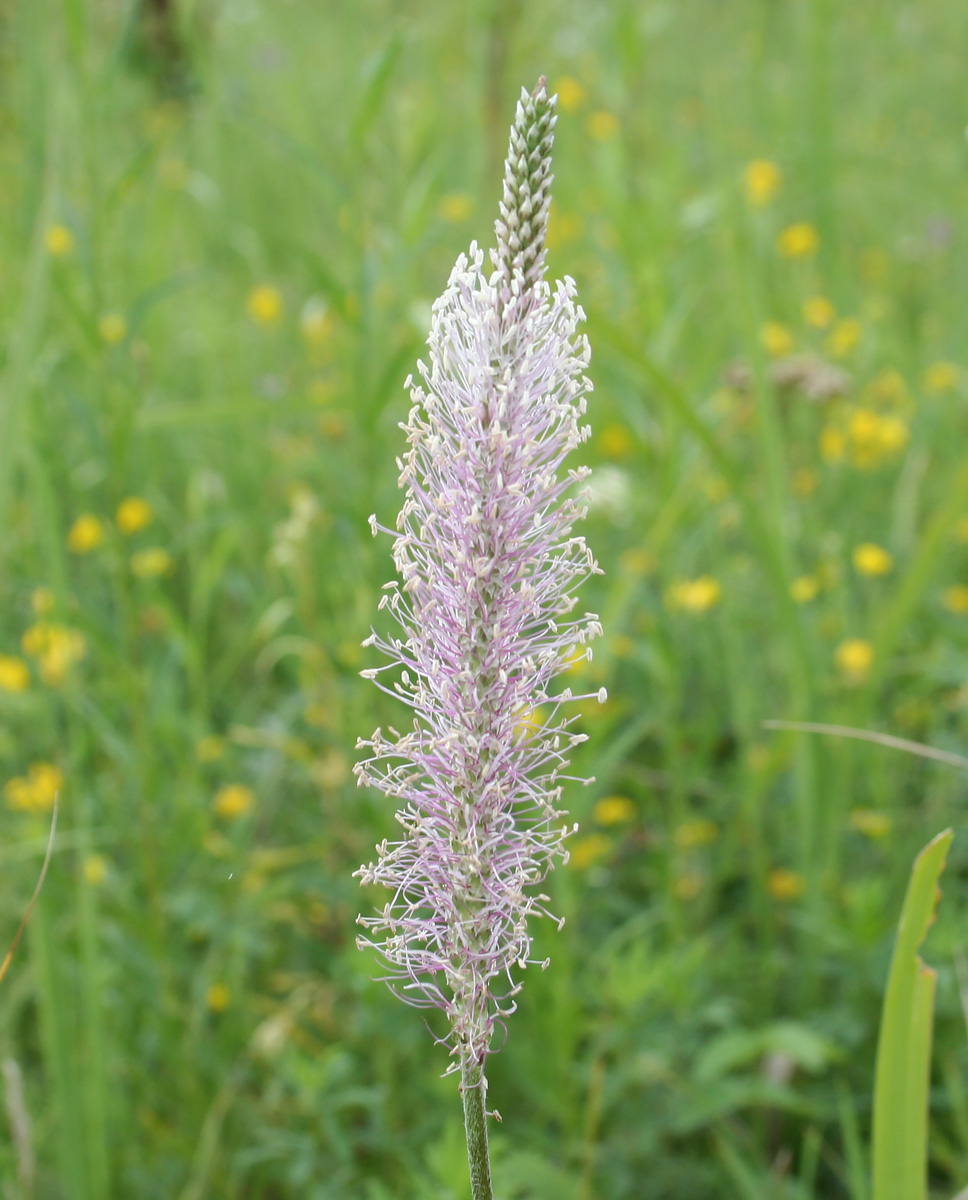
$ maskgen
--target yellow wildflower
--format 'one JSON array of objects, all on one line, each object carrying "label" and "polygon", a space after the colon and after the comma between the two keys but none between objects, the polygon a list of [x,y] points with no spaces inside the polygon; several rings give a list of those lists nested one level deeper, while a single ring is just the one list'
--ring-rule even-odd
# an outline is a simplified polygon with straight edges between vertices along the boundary
[{"label": "yellow wildflower", "polygon": [[576,111],[581,105],[585,97],[585,91],[580,82],[570,76],[563,76],[557,82],[555,90],[558,96],[558,106],[563,112],[570,113]]},{"label": "yellow wildflower", "polygon": [[438,214],[445,221],[456,224],[466,221],[470,216],[473,210],[473,204],[470,196],[465,193],[449,193],[441,198],[438,208]]},{"label": "yellow wildflower", "polygon": [[958,540],[963,543],[968,543],[968,513],[960,518],[955,527],[955,535]]},{"label": "yellow wildflower", "polygon": [[31,605],[34,613],[39,616],[44,616],[50,614],[53,610],[56,603],[56,599],[53,590],[47,587],[39,587],[33,590],[31,597]]},{"label": "yellow wildflower", "polygon": [[128,328],[127,322],[121,314],[111,312],[103,315],[98,321],[98,330],[102,340],[109,346],[119,345],[127,336]]},{"label": "yellow wildflower", "polygon": [[704,818],[685,821],[676,827],[673,834],[674,845],[679,849],[686,850],[711,844],[717,840],[720,831],[717,823],[709,819]]},{"label": "yellow wildflower", "polygon": [[116,523],[119,530],[124,536],[130,536],[140,531],[149,525],[153,518],[153,511],[149,503],[141,497],[131,496],[124,499],[118,507],[116,515]]},{"label": "yellow wildflower", "polygon": [[748,163],[744,169],[743,175],[747,200],[751,206],[762,207],[769,203],[779,188],[782,181],[782,173],[778,165],[769,160],[757,159]]},{"label": "yellow wildflower", "polygon": [[281,318],[283,310],[283,299],[279,290],[271,285],[259,285],[250,290],[246,299],[246,309],[251,319],[256,323],[263,326],[271,326],[276,324]]},{"label": "yellow wildflower", "polygon": [[634,820],[637,811],[634,803],[630,798],[620,795],[613,795],[600,799],[596,804],[593,811],[594,819],[599,825],[606,826],[627,823]]},{"label": "yellow wildflower", "polygon": [[721,585],[715,578],[707,575],[693,580],[680,580],[670,588],[667,598],[667,607],[673,610],[681,610],[693,613],[704,613],[716,605],[721,598]]},{"label": "yellow wildflower", "polygon": [[827,350],[832,356],[840,358],[848,356],[856,347],[861,339],[862,331],[861,323],[855,317],[846,317],[838,321],[831,331],[826,343]]},{"label": "yellow wildflower", "polygon": [[804,302],[802,309],[803,317],[806,323],[816,329],[825,329],[831,324],[837,314],[833,304],[825,297],[817,295],[809,298]]},{"label": "yellow wildflower", "polygon": [[75,237],[72,231],[62,224],[54,224],[47,228],[45,235],[45,244],[48,251],[53,257],[62,258],[71,255],[75,247]]},{"label": "yellow wildflower", "polygon": [[880,576],[888,573],[893,569],[894,563],[893,557],[886,550],[874,543],[863,543],[854,548],[852,558],[853,564],[858,573],[867,576]]},{"label": "yellow wildflower", "polygon": [[152,547],[138,552],[131,556],[130,565],[132,571],[138,578],[157,578],[171,572],[174,567],[174,561],[170,553],[164,547]]},{"label": "yellow wildflower", "polygon": [[108,863],[104,856],[95,853],[86,857],[82,865],[82,873],[85,880],[91,887],[100,887],[106,879],[108,871]]},{"label": "yellow wildflower", "polygon": [[849,823],[851,828],[872,839],[881,839],[891,832],[892,824],[891,818],[887,814],[869,809],[855,809],[850,812]]},{"label": "yellow wildflower", "polygon": [[771,355],[777,357],[789,354],[794,348],[794,339],[788,328],[780,323],[772,320],[764,323],[760,329],[760,341],[766,351]]},{"label": "yellow wildflower", "polygon": [[901,450],[906,446],[910,435],[908,426],[901,418],[894,416],[886,416],[881,419],[879,430],[879,438],[882,449],[888,453],[892,453]]},{"label": "yellow wildflower", "polygon": [[942,596],[942,602],[945,608],[950,612],[957,615],[963,615],[968,614],[968,585],[952,585],[945,589]]},{"label": "yellow wildflower", "polygon": [[26,630],[21,640],[24,652],[30,656],[37,659],[41,678],[47,684],[58,686],[64,682],[69,668],[86,654],[86,645],[83,635],[78,631],[62,625],[45,621],[41,621]]},{"label": "yellow wildflower", "polygon": [[782,256],[790,258],[800,258],[811,257],[816,253],[819,246],[819,235],[813,226],[803,221],[786,227],[778,236],[776,245],[778,251]]},{"label": "yellow wildflower", "polygon": [[599,110],[590,115],[587,122],[587,130],[593,139],[604,142],[611,140],[619,133],[619,123],[614,114],[605,110]]},{"label": "yellow wildflower", "polygon": [[775,868],[769,872],[767,879],[767,887],[773,898],[782,903],[789,903],[801,897],[804,893],[806,884],[802,875],[795,871],[785,868]]},{"label": "yellow wildflower", "polygon": [[69,531],[67,542],[69,549],[76,554],[86,554],[97,548],[103,543],[105,536],[104,526],[98,517],[89,513],[84,513],[77,518]]},{"label": "yellow wildflower", "polygon": [[931,393],[941,393],[952,390],[958,385],[961,375],[960,368],[952,362],[939,361],[931,364],[925,369],[922,378],[922,386],[925,391]]},{"label": "yellow wildflower", "polygon": [[800,604],[807,603],[815,599],[819,592],[820,584],[816,576],[809,575],[796,578],[790,586],[790,595],[795,602]]},{"label": "yellow wildflower", "polygon": [[626,426],[614,423],[604,427],[599,435],[598,441],[603,454],[612,458],[624,458],[630,455],[634,447],[633,436]]},{"label": "yellow wildflower", "polygon": [[231,998],[229,990],[223,983],[218,982],[211,985],[206,992],[206,1006],[215,1014],[221,1013],[228,1007]]},{"label": "yellow wildflower", "polygon": [[0,691],[15,693],[23,692],[29,687],[30,679],[29,669],[24,661],[17,657],[0,655]]},{"label": "yellow wildflower", "polygon": [[838,646],[835,652],[835,665],[850,682],[861,683],[867,676],[873,661],[874,648],[871,642],[863,639],[847,639]]},{"label": "yellow wildflower", "polygon": [[827,425],[822,429],[820,437],[820,453],[824,460],[831,463],[842,461],[846,448],[846,439],[844,433],[837,426]]},{"label": "yellow wildflower", "polygon": [[909,438],[909,430],[905,421],[896,415],[880,415],[873,409],[861,407],[854,410],[849,418],[847,431],[850,441],[852,462],[863,469],[877,467],[884,459],[892,456],[904,448]]},{"label": "yellow wildflower", "polygon": [[32,764],[26,777],[19,777],[9,780],[4,789],[4,797],[8,807],[17,811],[38,812],[50,811],[63,786],[63,774],[57,766],[44,762]]},{"label": "yellow wildflower", "polygon": [[595,833],[577,839],[569,844],[569,862],[577,869],[582,870],[602,862],[608,855],[611,849],[611,842],[604,834]]},{"label": "yellow wildflower", "polygon": [[228,784],[219,789],[215,796],[214,807],[216,814],[220,817],[227,819],[235,819],[248,813],[253,807],[255,803],[255,797],[253,792],[249,787],[239,784]]}]

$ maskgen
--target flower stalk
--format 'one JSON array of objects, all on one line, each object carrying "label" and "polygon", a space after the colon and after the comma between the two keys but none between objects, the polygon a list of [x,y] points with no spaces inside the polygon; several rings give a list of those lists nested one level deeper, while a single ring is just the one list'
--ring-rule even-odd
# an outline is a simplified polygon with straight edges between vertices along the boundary
[{"label": "flower stalk", "polygon": [[377,950],[388,969],[384,979],[408,1004],[442,1011],[454,1070],[460,1072],[474,1200],[490,1200],[485,1066],[496,1026],[503,1029],[521,986],[514,974],[534,961],[527,919],[548,914],[548,897],[537,890],[557,860],[568,860],[564,841],[573,830],[559,806],[571,748],[585,740],[564,708],[571,700],[605,698],[604,690],[581,697],[553,686],[557,674],[592,656],[588,642],[602,631],[595,613],[576,614],[577,588],[598,566],[574,525],[586,515],[580,486],[590,472],[564,466],[569,454],[586,440],[587,341],[577,330],[584,318],[569,277],[551,289],[544,279],[555,106],[542,78],[533,93],[522,91],[511,132],[490,274],[477,244],[458,258],[445,292],[435,304],[427,364],[418,363],[419,384],[408,378],[413,406],[403,427],[410,447],[398,463],[405,500],[393,530],[370,518],[372,531],[391,535],[397,578],[386,585],[380,604],[398,628],[397,634],[372,633],[365,643],[383,654],[385,664],[362,673],[409,706],[413,719],[405,732],[378,729],[358,746],[369,753],[355,768],[359,780],[398,800],[403,837],[377,846],[377,860],[356,872],[363,883],[384,885],[393,897],[374,915],[357,918],[367,932],[357,943]]}]

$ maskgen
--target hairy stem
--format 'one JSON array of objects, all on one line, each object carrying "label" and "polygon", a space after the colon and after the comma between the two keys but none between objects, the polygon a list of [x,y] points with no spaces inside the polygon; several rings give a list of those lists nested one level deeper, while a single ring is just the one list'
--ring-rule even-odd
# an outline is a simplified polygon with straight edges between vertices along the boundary
[{"label": "hairy stem", "polygon": [[493,1200],[490,1169],[486,1121],[486,1093],[487,1083],[481,1066],[465,1061],[462,1066],[462,1081],[461,1086],[471,1183],[472,1200]]}]

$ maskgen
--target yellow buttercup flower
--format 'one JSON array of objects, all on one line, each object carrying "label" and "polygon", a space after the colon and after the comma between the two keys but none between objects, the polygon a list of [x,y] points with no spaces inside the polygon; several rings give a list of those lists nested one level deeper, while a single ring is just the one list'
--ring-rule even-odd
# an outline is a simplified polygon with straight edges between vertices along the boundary
[{"label": "yellow buttercup flower", "polygon": [[116,523],[119,530],[124,536],[130,536],[140,531],[149,525],[153,518],[153,511],[149,503],[141,497],[131,496],[124,499],[118,507],[116,515]]},{"label": "yellow buttercup flower", "polygon": [[249,787],[239,784],[228,784],[219,789],[215,796],[214,807],[216,814],[220,817],[227,819],[235,819],[245,815],[254,807],[255,801],[254,793]]},{"label": "yellow buttercup flower", "polygon": [[119,344],[127,337],[128,328],[127,321],[120,313],[105,313],[98,321],[98,330],[102,340],[111,347]]},{"label": "yellow buttercup flower", "polygon": [[782,180],[782,173],[778,165],[769,160],[757,159],[748,163],[743,172],[747,201],[752,207],[762,207],[770,202],[780,187]]},{"label": "yellow buttercup flower", "polygon": [[104,856],[95,853],[86,857],[82,865],[82,873],[85,880],[91,887],[99,887],[106,881],[108,870],[108,862]]},{"label": "yellow buttercup flower", "polygon": [[27,664],[19,657],[0,655],[0,690],[12,693],[19,693],[24,691],[29,687],[30,679],[30,673]]},{"label": "yellow buttercup flower", "polygon": [[790,594],[794,601],[801,604],[810,602],[818,596],[820,585],[819,580],[814,576],[801,576],[794,580],[790,586]]},{"label": "yellow buttercup flower", "polygon": [[257,324],[268,327],[277,324],[281,318],[283,311],[283,299],[280,291],[272,285],[259,285],[250,290],[246,299],[246,308],[249,316]]},{"label": "yellow buttercup flower", "polygon": [[957,387],[961,377],[961,370],[955,363],[940,361],[928,366],[922,375],[922,387],[926,392],[938,394],[952,390]]},{"label": "yellow buttercup flower", "polygon": [[45,235],[45,244],[48,251],[53,257],[64,258],[72,254],[75,247],[75,237],[72,231],[62,224],[54,224],[47,229]]},{"label": "yellow buttercup flower", "polygon": [[842,642],[835,651],[835,665],[850,682],[857,683],[863,682],[869,673],[873,661],[874,651],[872,643],[863,639],[849,639]]},{"label": "yellow buttercup flower", "polygon": [[469,218],[473,210],[473,203],[471,197],[465,193],[450,193],[442,197],[438,206],[438,213],[443,220],[455,224],[463,223]]},{"label": "yellow buttercup flower", "polygon": [[773,898],[782,903],[789,903],[801,897],[804,893],[806,885],[803,876],[797,872],[786,868],[775,868],[769,872],[767,879],[767,887]]},{"label": "yellow buttercup flower", "polygon": [[37,660],[41,681],[53,686],[60,686],[65,680],[69,669],[86,654],[86,645],[83,635],[78,631],[62,625],[45,621],[41,621],[26,630],[21,640],[24,653]]},{"label": "yellow buttercup flower", "polygon": [[574,78],[570,76],[563,76],[557,81],[555,89],[558,97],[558,106],[563,112],[570,113],[575,112],[581,105],[585,97],[585,91],[581,84]]},{"label": "yellow buttercup flower", "polygon": [[851,457],[854,465],[863,468],[874,468],[903,449],[909,438],[909,430],[905,421],[894,414],[882,415],[870,408],[860,407],[852,412],[848,421],[847,432],[850,443]]},{"label": "yellow buttercup flower", "polygon": [[37,812],[50,811],[63,786],[64,780],[63,774],[59,768],[49,763],[40,762],[32,764],[26,777],[18,777],[10,780],[4,787],[4,797],[8,807],[16,811]]},{"label": "yellow buttercup flower", "polygon": [[594,820],[600,825],[609,826],[627,823],[635,819],[637,811],[635,805],[631,799],[625,796],[615,795],[601,798],[596,804],[593,811]]},{"label": "yellow buttercup flower", "polygon": [[152,547],[138,552],[131,556],[130,563],[131,570],[137,577],[145,579],[157,578],[170,573],[174,567],[174,561],[170,553],[162,547]]},{"label": "yellow buttercup flower", "polygon": [[850,812],[849,823],[851,828],[874,840],[881,839],[890,833],[892,826],[891,818],[887,814],[869,809],[855,809]]},{"label": "yellow buttercup flower", "polygon": [[852,556],[853,564],[858,573],[868,576],[880,576],[888,573],[893,569],[894,563],[893,557],[886,550],[874,543],[863,543],[855,547]]},{"label": "yellow buttercup flower", "polygon": [[720,582],[713,577],[706,575],[693,580],[681,580],[672,585],[667,596],[667,607],[673,610],[681,610],[695,614],[707,612],[720,601],[722,592]]},{"label": "yellow buttercup flower", "polygon": [[778,251],[782,256],[790,258],[802,258],[811,257],[817,252],[819,245],[819,235],[813,226],[805,222],[799,222],[785,228],[778,236],[776,245]]},{"label": "yellow buttercup flower", "polygon": [[86,554],[98,548],[103,542],[105,538],[104,526],[98,517],[89,513],[84,513],[77,518],[69,531],[67,542],[69,549],[76,554]]},{"label": "yellow buttercup flower", "polygon": [[222,983],[218,982],[211,985],[206,992],[206,1006],[214,1013],[221,1013],[228,1007],[231,997],[228,988]]},{"label": "yellow buttercup flower", "polygon": [[802,311],[805,322],[816,329],[825,329],[831,324],[837,314],[833,304],[823,296],[818,295],[809,298],[804,302]]},{"label": "yellow buttercup flower", "polygon": [[789,354],[793,349],[795,344],[793,336],[787,327],[776,321],[767,321],[760,328],[760,341],[766,351],[772,356],[779,357]]},{"label": "yellow buttercup flower", "polygon": [[596,140],[604,142],[614,139],[619,131],[619,122],[614,114],[606,110],[599,110],[590,115],[587,122],[587,128],[590,135]]},{"label": "yellow buttercup flower", "polygon": [[968,585],[952,585],[945,589],[942,595],[942,602],[945,608],[950,612],[957,615],[963,615],[968,614]]}]

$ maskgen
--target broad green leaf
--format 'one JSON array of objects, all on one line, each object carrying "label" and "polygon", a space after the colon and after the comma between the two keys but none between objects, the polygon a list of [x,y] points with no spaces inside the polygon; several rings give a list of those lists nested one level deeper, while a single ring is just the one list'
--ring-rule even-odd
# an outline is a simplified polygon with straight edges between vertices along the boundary
[{"label": "broad green leaf", "polygon": [[873,1125],[873,1200],[926,1200],[927,1107],[934,997],[935,973],[924,965],[917,953],[933,920],[939,895],[938,882],[953,835],[950,829],[938,835],[917,855],[902,910],[886,991],[877,1052]]}]

